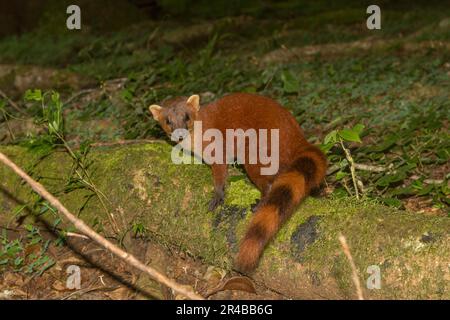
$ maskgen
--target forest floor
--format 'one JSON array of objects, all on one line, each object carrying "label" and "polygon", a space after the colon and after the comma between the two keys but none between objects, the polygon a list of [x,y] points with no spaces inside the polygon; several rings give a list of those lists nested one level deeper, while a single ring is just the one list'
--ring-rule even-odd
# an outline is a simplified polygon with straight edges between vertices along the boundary
[{"label": "forest floor", "polygon": [[[368,30],[365,25],[365,10],[349,10],[319,11],[297,17],[253,17],[245,15],[192,22],[170,20],[141,22],[114,33],[100,34],[88,31],[77,33],[49,34],[47,29],[0,40],[0,90],[6,95],[0,98],[0,144],[20,144],[40,152],[51,152],[59,147],[46,139],[47,130],[43,124],[42,105],[24,98],[28,89],[57,90],[63,102],[64,138],[75,149],[86,144],[106,144],[165,137],[148,112],[148,106],[171,96],[200,94],[202,102],[208,102],[227,93],[236,91],[253,92],[271,96],[291,110],[305,131],[309,140],[326,148],[333,171],[328,175],[324,195],[355,197],[348,161],[339,143],[329,145],[329,137],[360,124],[364,125],[357,138],[344,141],[356,163],[369,166],[369,170],[356,170],[361,196],[375,199],[389,206],[430,215],[449,216],[450,140],[449,126],[450,112],[450,17],[444,6],[384,9],[382,30]],[[15,272],[14,265],[8,262],[1,276],[0,296],[12,288],[16,298],[138,298],[146,295],[128,287],[122,282],[137,283],[141,277],[86,240],[74,239],[64,247],[56,246],[53,239],[47,250],[56,264],[40,277],[32,277],[24,272]],[[207,266],[177,253],[172,255],[153,243],[141,243],[143,252],[153,246],[175,278],[199,285],[201,291],[212,286],[205,278]],[[116,276],[86,264],[82,273],[91,288],[78,291],[66,291],[63,283],[49,284],[51,279],[61,279],[67,265],[79,260],[77,251],[84,253],[94,251],[106,266],[111,266],[119,274],[129,274],[128,278],[118,280]],[[0,269],[6,244],[11,244],[15,238],[26,239],[31,230],[19,232],[3,229],[3,248],[0,252]],[[281,298],[277,293],[257,288],[262,294],[257,298]],[[158,288],[156,296],[164,298],[173,297],[169,291]],[[243,292],[232,298],[253,298]],[[47,234],[38,242],[41,246],[50,238]],[[22,252],[33,249],[22,243]],[[26,261],[17,261],[21,268],[27,265]]]},{"label": "forest floor", "polygon": [[[22,228],[7,228],[8,250],[20,249],[24,261],[19,264],[8,267],[0,272],[0,299],[46,299],[71,300],[75,299],[92,300],[160,299],[185,299],[170,289],[148,278],[148,276],[134,269],[91,240],[76,234],[67,238],[64,245],[58,244],[56,235],[43,226],[38,224],[33,231]],[[240,290],[216,290],[232,275],[217,267],[207,265],[174,248],[169,249],[154,241],[146,239],[133,239],[125,249],[132,253],[141,260],[180,283],[211,299],[284,299],[289,298],[266,287],[262,284],[252,281],[256,293]],[[75,282],[67,282],[73,272],[71,266],[79,268],[80,286],[75,288]],[[45,253],[41,250],[45,246]]]}]

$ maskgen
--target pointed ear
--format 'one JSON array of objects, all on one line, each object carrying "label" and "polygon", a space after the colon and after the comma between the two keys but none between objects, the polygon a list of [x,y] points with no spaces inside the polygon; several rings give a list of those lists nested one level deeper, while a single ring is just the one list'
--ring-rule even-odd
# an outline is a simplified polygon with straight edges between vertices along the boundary
[{"label": "pointed ear", "polygon": [[156,121],[159,121],[161,116],[162,107],[158,105],[151,105],[149,108],[150,112],[152,113],[153,117]]},{"label": "pointed ear", "polygon": [[200,108],[199,99],[200,99],[199,95],[193,95],[188,98],[187,103],[189,105],[196,111],[198,111]]}]

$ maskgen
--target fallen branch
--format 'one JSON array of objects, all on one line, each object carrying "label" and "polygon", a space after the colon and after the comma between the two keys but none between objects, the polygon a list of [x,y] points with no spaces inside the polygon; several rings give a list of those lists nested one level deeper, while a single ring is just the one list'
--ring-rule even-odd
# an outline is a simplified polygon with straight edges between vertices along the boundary
[{"label": "fallen branch", "polygon": [[61,213],[80,231],[112,253],[122,259],[127,263],[140,270],[146,273],[155,280],[169,287],[180,294],[185,296],[191,299],[200,300],[204,299],[200,295],[188,290],[181,285],[152,268],[139,261],[137,258],[121,249],[97,233],[81,220],[77,218],[64,207],[59,200],[49,193],[40,183],[35,181],[20,168],[1,152],[0,153],[0,161],[10,168],[31,186],[33,190],[46,200]]},{"label": "fallen branch", "polygon": [[[363,171],[376,172],[384,172],[390,169],[383,166],[375,165],[362,164],[358,163],[353,163],[355,169]],[[331,166],[330,166],[327,171],[326,175],[330,175],[342,168],[339,165],[335,164]]]},{"label": "fallen branch", "polygon": [[354,164],[355,169],[362,170],[362,171],[379,172],[384,172],[388,170],[386,168],[382,166],[371,165],[355,163]]},{"label": "fallen branch", "polygon": [[358,300],[364,300],[364,299],[359,279],[355,264],[351,255],[350,250],[346,241],[346,239],[341,233],[338,238],[340,242],[343,249],[343,251],[349,261],[352,271],[352,281],[353,281],[356,288]]}]

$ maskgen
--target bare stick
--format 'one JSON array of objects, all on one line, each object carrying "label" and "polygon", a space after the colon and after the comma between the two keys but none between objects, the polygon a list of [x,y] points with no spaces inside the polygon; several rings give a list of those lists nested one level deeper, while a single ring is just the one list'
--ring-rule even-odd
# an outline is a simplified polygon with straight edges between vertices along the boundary
[{"label": "bare stick", "polygon": [[370,165],[364,164],[354,163],[354,165],[355,169],[362,170],[362,171],[379,172],[384,172],[388,170],[383,166]]},{"label": "bare stick", "polygon": [[67,232],[65,235],[68,237],[76,237],[84,239],[88,239],[90,238],[84,235],[72,232]]},{"label": "bare stick", "polygon": [[352,271],[352,279],[356,288],[358,300],[364,300],[364,299],[359,279],[355,264],[354,263],[352,256],[345,237],[341,234],[340,234],[338,238],[340,242],[343,249],[343,251],[349,261]]},{"label": "bare stick", "polygon": [[[383,166],[375,165],[362,164],[358,163],[353,163],[354,168],[358,170],[364,171],[375,172],[384,172],[389,170],[390,169]],[[340,166],[335,164],[329,167],[326,174],[330,175],[341,169]]]},{"label": "bare stick", "polygon": [[46,200],[69,220],[79,231],[83,233],[103,247],[125,261],[125,262],[146,273],[155,280],[169,287],[180,294],[185,296],[190,299],[201,300],[204,298],[192,291],[188,290],[178,283],[152,268],[141,262],[132,255],[124,251],[97,233],[93,230],[81,220],[77,218],[64,207],[59,200],[49,193],[40,183],[35,181],[20,168],[1,152],[0,153],[0,161],[9,167],[32,187],[33,190]]}]

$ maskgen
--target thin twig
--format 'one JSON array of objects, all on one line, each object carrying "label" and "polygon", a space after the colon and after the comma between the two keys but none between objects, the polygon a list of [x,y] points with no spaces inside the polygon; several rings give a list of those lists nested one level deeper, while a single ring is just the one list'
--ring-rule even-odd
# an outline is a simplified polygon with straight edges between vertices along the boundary
[{"label": "thin twig", "polygon": [[84,235],[72,232],[67,232],[65,235],[68,237],[75,237],[84,239],[88,239],[90,238]]},{"label": "thin twig", "polygon": [[335,164],[331,166],[327,169],[326,175],[330,175],[334,173],[340,169],[340,166],[336,164]]},{"label": "thin twig", "polygon": [[154,143],[154,142],[159,140],[155,139],[135,139],[133,140],[121,140],[110,142],[101,142],[91,143],[90,146],[93,147],[94,147],[115,146],[120,145],[139,144],[146,143]]},{"label": "thin twig", "polygon": [[3,109],[3,117],[5,121],[7,128],[11,137],[13,141],[15,140],[15,136],[12,131],[10,125],[5,111]]},{"label": "thin twig", "polygon": [[345,147],[343,142],[341,138],[340,141],[341,146],[345,153],[347,161],[349,162],[350,166],[350,170],[354,187],[355,191],[356,198],[359,199],[359,192],[357,184],[357,179],[356,177],[354,161],[349,150]]},{"label": "thin twig", "polygon": [[77,157],[68,144],[65,140],[63,136],[57,132],[56,133],[57,137],[62,141],[64,146],[70,155],[76,163],[82,170],[87,179],[87,180],[83,178],[79,171],[75,169],[75,173],[79,176],[80,181],[93,191],[97,196],[102,206],[106,212],[109,220],[112,227],[115,232],[120,233],[121,231],[117,223],[114,218],[113,214],[109,211],[105,203],[102,198],[102,197],[109,202],[109,200],[104,193],[99,190],[95,185],[92,180],[87,170],[82,161],[79,161],[78,157]]},{"label": "thin twig", "polygon": [[84,89],[73,95],[65,102],[64,101],[64,105],[68,105],[69,104],[74,100],[83,95],[89,93],[96,91],[98,89]]},{"label": "thin twig", "polygon": [[[64,234],[68,237],[76,237],[86,239],[90,239],[90,238],[84,235],[72,232],[67,232]],[[27,230],[23,228],[11,228],[7,226],[2,228],[9,231],[18,232],[22,232]],[[56,230],[61,232],[62,230],[58,228],[53,228]],[[43,232],[53,232],[48,230],[47,230],[43,230]]]},{"label": "thin twig", "polygon": [[8,101],[9,104],[17,111],[24,115],[26,115],[26,113],[13,101],[1,90],[0,91],[0,96],[1,96]]},{"label": "thin twig", "polygon": [[358,300],[364,300],[364,299],[356,267],[353,260],[352,256],[345,237],[341,234],[340,234],[338,238],[341,244],[344,253],[349,261],[352,271],[352,279],[356,288],[356,289]]},{"label": "thin twig", "polygon": [[388,170],[383,166],[370,165],[364,164],[354,163],[354,165],[355,169],[362,170],[362,171],[379,172],[384,172]]},{"label": "thin twig", "polygon": [[124,251],[97,233],[81,220],[77,218],[62,205],[60,201],[47,191],[42,184],[34,180],[0,151],[0,161],[2,162],[10,168],[31,186],[34,191],[47,201],[70,221],[78,230],[109,251],[134,267],[146,273],[155,280],[169,287],[180,294],[191,299],[202,299],[204,298],[192,291],[188,290],[181,285],[151,267],[147,266],[136,258],[131,254]]},{"label": "thin twig", "polygon": [[[353,164],[355,169],[363,171],[376,172],[381,173],[379,172],[384,172],[390,170],[390,168],[387,168],[383,166],[377,165],[372,165],[356,163],[354,162]],[[327,171],[326,175],[330,175],[342,168],[339,165],[335,164],[331,166],[330,166]]]},{"label": "thin twig", "polygon": [[347,192],[350,195],[354,194],[353,193],[347,183],[347,179],[348,180],[346,176],[344,179],[342,179],[343,184],[344,188]]},{"label": "thin twig", "polygon": [[105,288],[105,286],[96,286],[98,287],[91,288],[81,289],[73,292],[66,296],[60,299],[62,300],[66,300],[73,296],[78,295],[79,295],[78,298],[85,294],[96,291],[112,291],[116,290],[121,287],[120,286],[108,287]]}]

